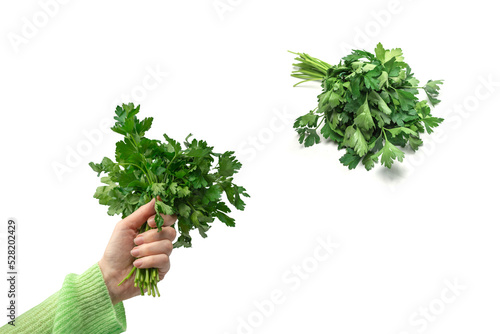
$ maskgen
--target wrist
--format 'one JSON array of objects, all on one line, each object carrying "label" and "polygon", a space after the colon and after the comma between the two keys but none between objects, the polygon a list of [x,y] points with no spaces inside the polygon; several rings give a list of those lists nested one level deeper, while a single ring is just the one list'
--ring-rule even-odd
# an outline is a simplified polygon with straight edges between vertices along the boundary
[{"label": "wrist", "polygon": [[98,264],[101,270],[102,275],[108,291],[112,304],[114,305],[122,301],[119,297],[119,295],[117,291],[116,292],[118,285],[119,281],[115,274],[114,276],[109,270],[108,271],[106,265],[102,263],[102,259]]}]

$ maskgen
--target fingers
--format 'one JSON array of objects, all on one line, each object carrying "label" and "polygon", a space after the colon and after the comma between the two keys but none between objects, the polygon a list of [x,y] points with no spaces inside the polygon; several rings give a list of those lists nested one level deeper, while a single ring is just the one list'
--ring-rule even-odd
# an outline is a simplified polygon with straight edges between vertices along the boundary
[{"label": "fingers", "polygon": [[122,220],[122,223],[126,226],[133,229],[139,229],[150,216],[155,214],[155,210],[154,205],[155,201],[153,198],[150,202],[145,204],[140,207],[130,215]]},{"label": "fingers", "polygon": [[166,273],[167,273],[170,268],[170,260],[168,254],[157,254],[137,259],[134,263],[133,263],[135,267],[143,269],[144,268],[158,268],[161,280]]},{"label": "fingers", "polygon": [[[163,217],[164,221],[163,226],[170,226],[174,224],[176,222],[177,218],[175,215],[171,216],[172,215],[159,214]],[[157,227],[154,214],[147,219],[147,223],[148,223],[150,227],[155,228]]]},{"label": "fingers", "polygon": [[159,233],[157,229],[154,229],[144,232],[140,234],[134,239],[134,243],[138,246],[144,244],[167,239],[171,241],[173,241],[174,240],[176,236],[176,232],[174,228],[170,227],[164,227]]},{"label": "fingers", "polygon": [[173,248],[172,240],[163,240],[149,243],[134,247],[131,251],[131,256],[138,258],[159,254],[165,254],[169,257],[171,255]]},{"label": "fingers", "polygon": [[140,258],[134,261],[134,266],[138,268],[158,268],[158,272],[161,280],[170,269],[170,254],[172,254],[173,246],[171,240],[162,240],[136,247],[129,253],[133,256]]},{"label": "fingers", "polygon": [[133,262],[134,266],[138,268],[158,268],[160,277],[161,280],[170,269],[170,256],[173,249],[173,245],[172,243],[176,236],[176,231],[171,227],[166,227],[160,232],[156,229],[147,231],[137,236],[134,240],[134,242],[137,246],[132,249],[131,254],[134,257],[139,258]]},{"label": "fingers", "polygon": [[[146,219],[150,227],[156,228],[156,223],[154,219],[156,213],[155,208],[155,199],[153,199],[148,203],[144,204],[130,215],[122,220],[122,223],[126,226],[133,229],[139,229]],[[161,214],[164,220],[163,226],[169,226],[174,224],[177,219],[175,215],[173,216]]]}]

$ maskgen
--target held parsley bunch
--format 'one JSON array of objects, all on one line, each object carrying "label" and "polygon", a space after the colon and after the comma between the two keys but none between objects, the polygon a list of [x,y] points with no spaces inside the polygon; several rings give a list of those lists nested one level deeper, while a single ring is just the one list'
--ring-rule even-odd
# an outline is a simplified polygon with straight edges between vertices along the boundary
[{"label": "held parsley bunch", "polygon": [[360,161],[370,171],[380,156],[380,163],[390,169],[395,159],[403,161],[404,153],[396,146],[405,147],[407,143],[415,151],[423,144],[419,134],[426,131],[430,134],[444,119],[431,116],[431,110],[426,100],[419,101],[417,97],[418,89],[424,90],[431,105],[434,106],[440,102],[437,98],[442,80],[428,81],[423,87],[419,87],[419,82],[414,76],[409,65],[405,63],[401,49],[386,50],[379,42],[375,50],[375,55],[365,51],[355,50],[337,65],[332,66],[320,60],[303,53],[296,53],[296,70],[292,72],[292,76],[303,80],[295,85],[309,81],[321,81],[323,91],[318,97],[318,107],[297,119],[294,126],[299,135],[299,142],[307,147],[320,143],[320,136],[316,133],[322,124],[320,134],[338,144],[338,150],[345,147],[347,152],[339,161],[350,169],[356,168]]},{"label": "held parsley bunch", "polygon": [[[165,142],[144,137],[146,131],[150,129],[153,120],[150,116],[139,122],[136,115],[141,107],[130,104],[116,107],[115,125],[110,129],[124,136],[123,140],[116,143],[115,162],[105,156],[101,163],[90,163],[91,168],[99,174],[108,173],[100,179],[106,185],[98,187],[94,195],[100,204],[109,206],[108,215],[121,214],[123,218],[131,214],[142,205],[149,202],[153,198],[161,198],[155,201],[155,221],[160,232],[165,221],[160,214],[177,215],[178,221],[175,227],[180,234],[173,247],[191,247],[190,231],[197,230],[205,238],[212,222],[217,219],[229,226],[235,226],[235,220],[226,214],[232,211],[221,199],[224,192],[229,203],[240,210],[244,210],[245,204],[241,196],[249,197],[244,188],[233,183],[233,177],[241,167],[232,152],[216,153],[205,141],[193,139],[189,141],[190,135],[185,140],[183,149],[179,143],[164,134]],[[158,269],[138,269],[134,267],[122,282],[131,277],[135,270],[135,286],[140,288],[142,296],[147,289],[148,295],[160,296],[157,286],[159,279]],[[145,222],[139,232],[141,233],[150,229],[149,225]]]}]

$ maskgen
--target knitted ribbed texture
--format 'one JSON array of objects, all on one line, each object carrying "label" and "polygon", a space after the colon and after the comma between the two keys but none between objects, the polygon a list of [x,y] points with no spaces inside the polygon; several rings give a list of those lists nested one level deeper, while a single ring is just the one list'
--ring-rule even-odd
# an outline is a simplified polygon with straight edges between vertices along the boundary
[{"label": "knitted ribbed texture", "polygon": [[80,275],[70,274],[66,276],[61,290],[51,296],[40,304],[16,318],[15,327],[7,324],[0,328],[0,333],[13,333],[40,334],[45,333],[66,334],[70,333],[87,334],[97,334],[104,333],[108,334],[121,333],[126,330],[126,318],[122,301],[113,306],[101,272],[97,263]]}]

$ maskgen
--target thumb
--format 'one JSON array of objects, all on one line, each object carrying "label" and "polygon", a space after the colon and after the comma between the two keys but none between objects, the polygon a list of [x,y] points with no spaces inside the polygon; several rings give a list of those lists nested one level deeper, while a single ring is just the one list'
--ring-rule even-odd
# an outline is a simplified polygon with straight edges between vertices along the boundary
[{"label": "thumb", "polygon": [[123,219],[124,225],[130,228],[135,229],[139,229],[146,221],[150,216],[156,213],[155,208],[155,200],[154,197],[151,201],[145,204],[140,207],[130,215]]}]

